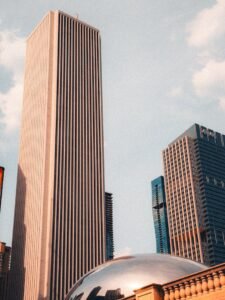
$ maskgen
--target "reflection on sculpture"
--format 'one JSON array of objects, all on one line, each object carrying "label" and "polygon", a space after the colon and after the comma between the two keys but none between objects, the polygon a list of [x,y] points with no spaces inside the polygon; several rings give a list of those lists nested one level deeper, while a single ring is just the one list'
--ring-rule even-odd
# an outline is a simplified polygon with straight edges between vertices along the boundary
[{"label": "reflection on sculpture", "polygon": [[97,297],[97,295],[101,289],[101,287],[99,286],[94,288],[93,289],[90,293],[87,298],[87,300],[94,300],[99,299],[97,300],[102,299],[104,298],[100,296],[101,297]]},{"label": "reflection on sculpture", "polygon": [[[121,295],[121,289],[111,290],[107,290],[105,296],[99,296],[98,294],[102,287],[98,286],[92,289],[92,290],[86,299],[87,300],[117,300],[125,297],[124,296],[122,293]],[[82,300],[84,293],[82,293],[77,296],[74,296],[76,297],[70,300]]]},{"label": "reflection on sculpture", "polygon": [[74,300],[81,300],[84,294],[85,293],[82,293],[77,296],[74,296],[76,297],[72,299],[72,298],[69,299]]},{"label": "reflection on sculpture", "polygon": [[115,300],[120,299],[125,297],[123,296],[125,295],[121,294],[121,289],[119,288],[115,290],[109,290],[107,291],[104,299],[107,300]]}]

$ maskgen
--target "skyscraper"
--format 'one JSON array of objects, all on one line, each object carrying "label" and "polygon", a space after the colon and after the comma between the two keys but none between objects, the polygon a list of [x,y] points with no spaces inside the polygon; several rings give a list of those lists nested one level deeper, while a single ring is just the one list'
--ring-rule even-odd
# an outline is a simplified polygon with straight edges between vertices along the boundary
[{"label": "skyscraper", "polygon": [[168,224],[167,215],[166,200],[164,186],[164,180],[163,176],[160,176],[152,181],[151,183],[152,193],[152,204],[153,218],[155,231],[156,243],[156,249],[157,253],[170,253],[170,244],[169,239]]},{"label": "skyscraper", "polygon": [[0,167],[0,209],[1,211],[2,196],[3,185],[4,173],[4,169],[5,171],[4,167]]},{"label": "skyscraper", "polygon": [[186,131],[173,142],[168,147],[163,153],[165,176],[166,195],[168,212],[171,252],[173,254],[190,258],[194,260],[203,262],[210,265],[214,265],[225,261],[225,135],[195,124]]},{"label": "skyscraper", "polygon": [[106,226],[106,259],[109,260],[113,259],[114,257],[114,247],[113,228],[113,207],[112,194],[107,192],[105,194],[105,208]]},{"label": "skyscraper", "polygon": [[48,13],[28,38],[27,43],[22,121],[17,184],[14,228],[12,250],[12,263],[10,299],[22,300],[41,299],[62,300],[70,288],[80,277],[91,269],[105,261],[105,210],[103,148],[102,91],[101,82],[101,56],[100,35],[98,30],[76,19],[61,12],[57,11]]}]

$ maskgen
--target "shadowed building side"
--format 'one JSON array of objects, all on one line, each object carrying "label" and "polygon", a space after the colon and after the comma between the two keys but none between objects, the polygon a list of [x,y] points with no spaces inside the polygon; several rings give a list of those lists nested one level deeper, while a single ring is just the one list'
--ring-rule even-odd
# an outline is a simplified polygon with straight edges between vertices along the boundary
[{"label": "shadowed building side", "polygon": [[[3,300],[7,300],[8,280],[10,268],[11,260],[11,248],[6,245],[6,243],[2,242],[0,242],[0,299]],[[5,170],[3,166],[2,168],[0,165],[0,212],[1,210],[2,198],[3,184],[4,174]]]}]

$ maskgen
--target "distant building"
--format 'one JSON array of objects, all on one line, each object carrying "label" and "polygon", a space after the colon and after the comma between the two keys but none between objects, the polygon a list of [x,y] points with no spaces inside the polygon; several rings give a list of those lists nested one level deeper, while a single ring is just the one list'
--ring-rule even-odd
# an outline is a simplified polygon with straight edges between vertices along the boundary
[{"label": "distant building", "polygon": [[167,202],[171,252],[172,254],[185,257],[211,265],[215,265],[220,263],[225,262],[225,135],[219,133],[196,124],[195,124],[169,145],[167,149],[163,151],[163,156],[165,175],[166,198]]},{"label": "distant building", "polygon": [[1,211],[2,196],[3,185],[4,173],[4,167],[1,167],[0,165],[0,209]]},{"label": "distant building", "polygon": [[164,186],[164,180],[163,176],[160,176],[152,181],[151,183],[152,193],[152,204],[153,218],[155,231],[156,243],[156,247],[157,253],[170,253],[170,244],[169,239],[168,224],[167,215],[166,200]]},{"label": "distant building", "polygon": [[8,280],[8,276],[10,269],[11,250],[11,248],[7,246],[6,245],[5,243],[1,242],[0,243],[0,299],[2,300],[6,300],[7,298]]},{"label": "distant building", "polygon": [[113,226],[113,207],[112,194],[106,192],[105,195],[105,204],[106,228],[106,260],[110,260],[114,258],[114,245]]}]

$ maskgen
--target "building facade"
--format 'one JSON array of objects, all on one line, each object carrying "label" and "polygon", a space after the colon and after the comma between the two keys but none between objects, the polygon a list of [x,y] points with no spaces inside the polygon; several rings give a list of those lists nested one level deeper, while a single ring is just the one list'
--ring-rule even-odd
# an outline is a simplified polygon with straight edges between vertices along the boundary
[{"label": "building facade", "polygon": [[62,300],[72,285],[83,275],[96,266],[104,262],[106,257],[105,244],[105,206],[104,183],[103,138],[101,63],[101,53],[100,34],[98,30],[60,11],[48,13],[28,38],[27,43],[25,73],[21,136],[20,142],[15,214],[12,249],[12,268],[10,278],[10,299],[27,300],[47,299]]},{"label": "building facade", "polygon": [[220,265],[212,267],[207,270],[195,273],[181,278],[167,283],[162,285],[158,284],[151,284],[142,288],[135,290],[133,295],[129,297],[123,298],[123,300],[181,300],[191,299],[198,300],[225,300],[225,265],[224,263]]},{"label": "building facade", "polygon": [[164,185],[164,180],[163,176],[160,176],[152,181],[151,183],[152,195],[152,207],[154,226],[155,230],[156,244],[156,252],[159,253],[170,253],[170,247],[169,234],[168,227],[167,212],[166,201]]},{"label": "building facade", "polygon": [[105,194],[105,207],[106,225],[106,260],[110,260],[114,258],[114,244],[113,225],[113,201],[112,194],[107,192]]},{"label": "building facade", "polygon": [[8,275],[10,270],[11,254],[11,248],[7,246],[6,245],[5,243],[1,242],[0,243],[0,299],[3,300],[7,300],[8,282]]},{"label": "building facade", "polygon": [[163,156],[165,177],[166,194],[168,213],[171,253],[177,255],[185,257],[211,265],[215,265],[225,261],[225,160],[225,136],[212,130],[196,124],[186,131],[173,142],[163,152]]}]

